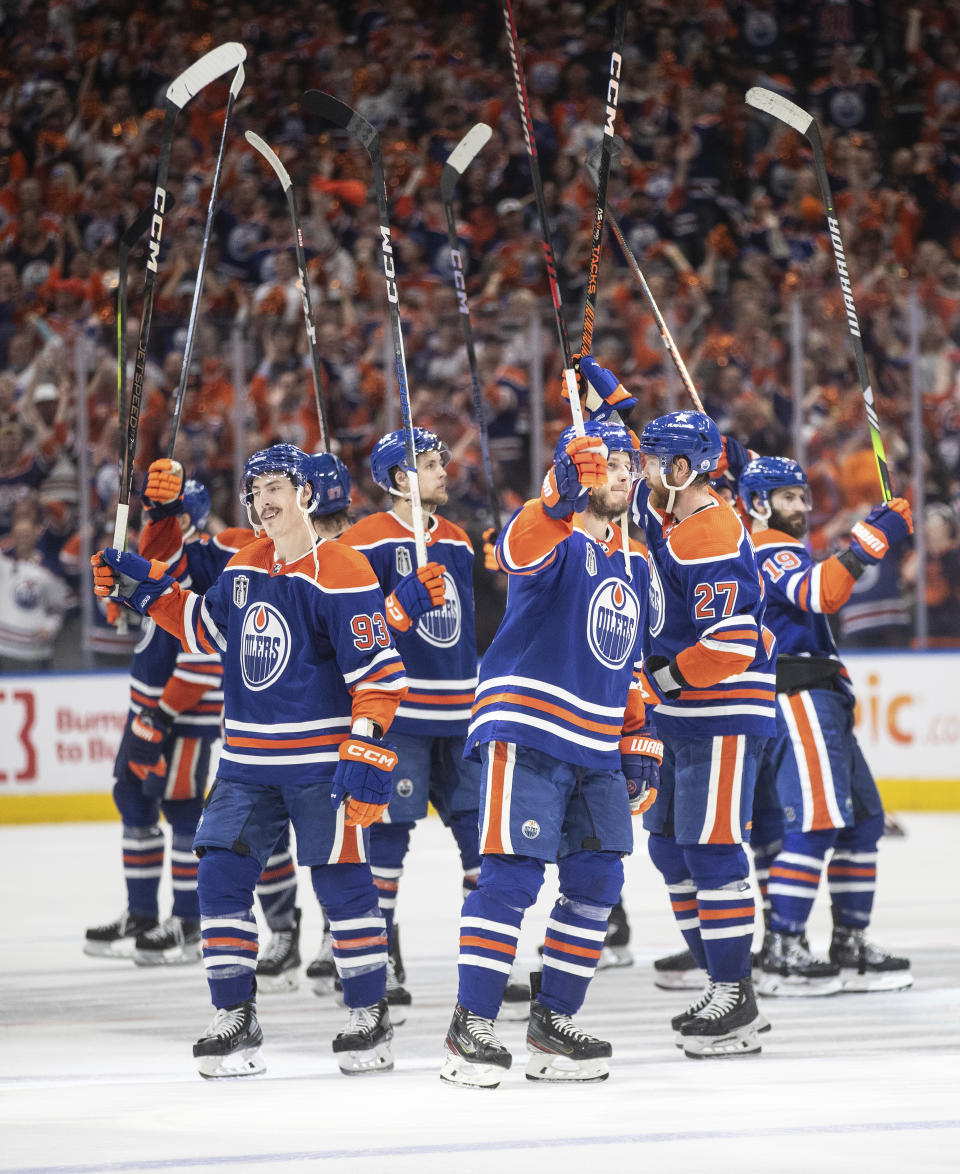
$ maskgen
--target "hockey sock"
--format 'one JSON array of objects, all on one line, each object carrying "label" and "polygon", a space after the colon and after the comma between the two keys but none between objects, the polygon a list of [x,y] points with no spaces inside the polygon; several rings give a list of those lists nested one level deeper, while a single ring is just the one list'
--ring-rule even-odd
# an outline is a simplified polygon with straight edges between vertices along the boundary
[{"label": "hockey sock", "polygon": [[163,869],[165,840],[162,830],[158,827],[135,827],[124,824],[122,830],[122,852],[124,879],[126,884],[128,909],[132,916],[158,918],[158,890]]},{"label": "hockey sock", "polygon": [[834,854],[828,866],[828,882],[832,906],[833,921],[836,925],[848,928],[864,929],[870,923],[876,887],[877,867],[877,845],[883,829],[883,817],[880,813],[848,828],[841,829],[838,835]]},{"label": "hockey sock", "polygon": [[463,871],[462,889],[464,898],[476,888],[480,873],[481,861],[479,846],[479,829],[476,809],[451,813],[447,824],[455,838],[459,849]]},{"label": "hockey sock", "polygon": [[172,911],[174,915],[188,921],[198,921],[200,916],[199,900],[197,892],[198,860],[192,849],[194,833],[174,830],[172,837],[171,860],[171,873],[173,897]]},{"label": "hockey sock", "polygon": [[681,847],[672,838],[651,833],[648,839],[648,850],[652,861],[666,881],[671,907],[678,927],[699,968],[706,970],[706,960],[701,933],[696,895],[697,887],[691,876]]},{"label": "hockey sock", "polygon": [[559,1014],[573,1015],[580,1009],[600,958],[612,906],[602,906],[571,900],[561,896],[555,904],[548,920],[543,952],[543,970],[538,1001]]},{"label": "hockey sock", "polygon": [[769,893],[769,880],[771,864],[782,847],[782,842],[778,841],[769,845],[751,845],[756,879],[761,899],[765,927],[769,928],[771,907]]},{"label": "hockey sock", "polygon": [[213,1005],[218,1008],[234,1007],[252,998],[255,992],[255,973],[258,949],[258,932],[252,906],[253,891],[260,869],[256,859],[219,848],[207,848],[200,860],[198,871],[198,890],[200,907],[203,960]]},{"label": "hockey sock", "polygon": [[297,880],[295,867],[290,850],[286,848],[270,856],[261,874],[256,887],[256,894],[260,902],[265,921],[272,932],[291,930],[295,923],[295,910],[297,895]]},{"label": "hockey sock", "polygon": [[387,941],[385,918],[378,904],[377,891],[367,866],[360,864],[336,864],[311,867],[311,876],[316,894],[329,918],[333,956],[342,987],[344,1004],[349,1008],[371,1006],[385,996]]},{"label": "hockey sock", "polygon": [[751,950],[755,919],[755,901],[748,881],[749,867],[745,851],[737,844],[684,845],[684,857],[697,887],[696,901],[707,971],[713,982],[735,982],[751,976]]},{"label": "hockey sock", "polygon": [[790,831],[785,835],[782,847],[770,866],[768,888],[770,907],[770,929],[775,932],[796,935],[804,933],[820,882],[825,856],[836,839],[837,829],[802,832]]},{"label": "hockey sock", "polygon": [[415,823],[405,822],[401,823],[377,823],[371,826],[369,836],[369,856],[371,873],[377,890],[379,905],[385,919],[388,941],[392,943],[395,912],[399,885],[403,870],[403,864],[409,845],[409,838]]}]

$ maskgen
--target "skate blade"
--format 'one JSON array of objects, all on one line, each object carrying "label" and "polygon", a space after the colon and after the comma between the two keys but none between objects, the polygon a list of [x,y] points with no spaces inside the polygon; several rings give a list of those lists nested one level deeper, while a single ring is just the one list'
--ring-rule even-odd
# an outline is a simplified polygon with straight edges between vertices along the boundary
[{"label": "skate blade", "polygon": [[446,1049],[440,1077],[443,1081],[456,1086],[489,1089],[494,1089],[498,1087],[506,1069],[497,1065],[473,1063]]},{"label": "skate blade", "polygon": [[350,1051],[337,1054],[337,1060],[341,1073],[348,1076],[393,1070],[394,1062],[389,1041],[385,1041],[371,1048],[363,1051]]},{"label": "skate blade", "polygon": [[654,971],[654,984],[657,988],[667,990],[703,990],[707,981],[707,976],[705,971],[697,969],[682,971]]},{"label": "skate blade", "polygon": [[914,981],[911,971],[907,970],[862,974],[852,971],[841,971],[842,993],[868,993],[889,992],[909,989]]},{"label": "skate blade", "polygon": [[195,950],[178,948],[165,951],[133,951],[132,958],[135,964],[142,967],[153,967],[167,965],[185,965],[199,963],[202,958],[202,950],[198,945]]},{"label": "skate blade", "polygon": [[[772,1029],[772,1024],[761,1014],[759,1014],[750,1027],[759,1034],[769,1033]],[[674,1037],[675,1046],[679,1049],[683,1049],[684,1045],[684,1038],[680,1030],[674,1030]]]},{"label": "skate blade", "polygon": [[755,1026],[751,1024],[749,1028],[740,1029],[725,1036],[711,1037],[683,1036],[683,1050],[686,1057],[695,1059],[710,1058],[733,1058],[750,1055],[759,1055],[762,1050]]},{"label": "skate blade", "polygon": [[820,979],[807,979],[795,976],[787,976],[762,974],[755,985],[756,994],[767,997],[787,997],[806,998],[823,997],[833,995],[841,991],[842,985],[840,976]]},{"label": "skate blade", "polygon": [[198,1058],[198,1069],[201,1076],[206,1079],[228,1079],[259,1075],[267,1071],[259,1047],[240,1049],[236,1052],[225,1056],[204,1056]]},{"label": "skate blade", "polygon": [[324,976],[310,979],[312,986],[312,991],[317,997],[326,998],[334,994],[335,990],[334,982],[335,976],[332,975],[328,977]]},{"label": "skate blade", "polygon": [[410,1004],[396,1004],[390,1001],[388,996],[388,1002],[391,1025],[395,1027],[402,1026],[407,1020],[410,1009]]},{"label": "skate blade", "polygon": [[531,1053],[527,1063],[525,1075],[527,1080],[560,1083],[579,1082],[599,1082],[607,1079],[609,1074],[608,1064],[606,1058],[598,1058],[576,1061],[556,1054],[536,1051]]},{"label": "skate blade", "polygon": [[130,938],[111,943],[84,941],[83,953],[88,956],[102,958],[125,960],[129,961],[133,958],[134,944],[134,939]]},{"label": "skate blade", "polygon": [[634,958],[629,948],[622,946],[604,946],[597,966],[597,970],[631,967],[634,963]]},{"label": "skate blade", "polygon": [[256,976],[258,993],[286,993],[299,989],[299,972],[295,969],[290,969],[279,974],[267,975],[257,972]]}]

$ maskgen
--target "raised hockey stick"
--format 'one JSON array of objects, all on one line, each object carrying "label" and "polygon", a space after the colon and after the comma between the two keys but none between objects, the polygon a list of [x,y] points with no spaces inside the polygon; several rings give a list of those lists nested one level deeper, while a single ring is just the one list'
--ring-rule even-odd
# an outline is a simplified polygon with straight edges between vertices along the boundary
[{"label": "raised hockey stick", "polygon": [[245,132],[246,141],[265,159],[277,176],[285,195],[292,224],[302,306],[312,365],[315,400],[323,450],[330,452],[330,440],[328,423],[322,391],[322,380],[319,355],[310,296],[302,229],[291,179],[281,160],[267,143],[259,136],[249,130]]},{"label": "raised hockey stick", "polygon": [[133,479],[133,470],[147,356],[147,351],[158,273],[160,243],[167,204],[166,186],[176,117],[185,104],[207,85],[240,64],[246,58],[246,50],[241,43],[229,42],[210,51],[171,82],[167,89],[157,175],[151,214],[145,279],[137,350],[129,400],[126,406],[125,442],[122,448],[122,464],[113,545],[121,551],[125,548]]},{"label": "raised hockey stick", "polygon": [[[615,215],[608,210],[607,218],[614,235],[632,272],[637,279],[659,330],[666,349],[671,357],[688,394],[696,409],[703,412],[704,408],[688,370],[636,258],[626,241]],[[586,169],[596,184],[598,178],[599,146],[591,151],[586,160]],[[591,410],[600,404],[600,399],[592,388],[588,391],[587,404]]]},{"label": "raised hockey stick", "polygon": [[610,62],[610,74],[607,85],[605,119],[599,155],[599,166],[595,212],[592,231],[590,262],[585,299],[580,353],[584,355],[591,352],[597,305],[598,280],[606,206],[607,190],[619,95],[626,12],[626,0],[617,0],[615,20],[614,44]]},{"label": "raised hockey stick", "polygon": [[470,370],[475,413],[479,430],[482,462],[487,483],[490,508],[494,529],[498,534],[502,527],[499,505],[494,480],[486,415],[480,383],[465,280],[463,260],[459,245],[453,201],[457,182],[475,157],[492,136],[492,129],[483,122],[474,125],[459,142],[448,157],[441,176],[441,192],[446,219],[454,287],[456,292],[459,314]]},{"label": "raised hockey stick", "polygon": [[394,354],[406,453],[406,464],[418,567],[427,563],[426,547],[405,356],[402,333],[396,272],[392,246],[386,185],[378,132],[369,121],[349,106],[333,96],[318,90],[310,90],[303,95],[302,104],[309,112],[343,130],[359,141],[369,155],[372,166],[374,186],[380,220],[381,250],[394,346]]},{"label": "raised hockey stick", "polygon": [[[122,468],[126,432],[125,425],[126,367],[127,354],[126,337],[128,266],[130,252],[142,235],[147,231],[153,215],[153,208],[144,208],[121,235],[118,245],[118,273],[116,315],[117,333],[117,393],[118,415],[118,466]],[[173,197],[168,195],[167,209],[173,205]]]},{"label": "raised hockey stick", "polygon": [[753,87],[745,94],[747,104],[776,118],[797,131],[807,139],[812,149],[814,168],[826,211],[827,224],[842,292],[849,334],[853,345],[857,371],[864,402],[867,421],[884,501],[892,499],[891,485],[873,392],[867,367],[853,291],[826,167],[823,146],[818,124],[812,115],[778,93],[762,87]]},{"label": "raised hockey stick", "polygon": [[197,322],[207,262],[207,258],[231,116],[236,99],[245,79],[244,67],[241,63],[237,68],[229,90],[221,138],[208,205],[208,209],[196,278],[179,381],[174,400],[174,407],[167,448],[167,458],[173,459],[185,398],[196,333]]},{"label": "raised hockey stick", "polygon": [[520,58],[517,34],[510,0],[503,0],[502,9],[507,31],[508,46],[519,107],[524,139],[529,162],[541,229],[547,273],[563,360],[564,373],[573,424],[577,435],[584,435],[583,416],[579,398],[577,377],[572,365],[572,355],[555,267],[548,216],[533,129],[533,125]]}]

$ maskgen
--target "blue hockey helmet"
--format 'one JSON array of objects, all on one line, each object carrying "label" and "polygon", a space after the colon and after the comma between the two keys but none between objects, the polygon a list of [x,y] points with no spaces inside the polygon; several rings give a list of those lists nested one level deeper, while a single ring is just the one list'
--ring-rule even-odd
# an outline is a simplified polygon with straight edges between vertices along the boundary
[{"label": "blue hockey helmet", "polygon": [[659,458],[661,477],[665,484],[672,460],[676,457],[686,457],[691,465],[691,480],[695,474],[712,472],[716,468],[723,451],[722,437],[716,423],[703,412],[688,409],[659,416],[644,427],[640,440],[640,448],[643,453],[654,455]]},{"label": "blue hockey helmet", "polygon": [[[251,486],[254,478],[272,473],[280,473],[288,477],[292,484],[298,488],[307,487],[310,480],[311,464],[312,458],[296,446],[288,443],[279,443],[253,453],[245,462],[241,486],[241,501],[249,508],[251,501]],[[315,503],[315,498],[308,498],[305,508],[312,513]]]},{"label": "blue hockey helmet", "polygon": [[[598,436],[606,446],[608,453],[616,451],[625,451],[631,455],[631,473],[638,476],[640,467],[640,458],[635,435],[623,425],[608,419],[603,421],[584,420],[584,436]],[[554,453],[554,463],[560,460],[565,452],[567,445],[578,436],[573,425],[564,429],[559,438]]]},{"label": "blue hockey helmet", "polygon": [[[804,471],[797,461],[783,457],[758,457],[751,460],[742,470],[738,485],[739,496],[751,515],[761,520],[769,518],[771,511],[769,498],[772,490],[796,486],[807,487],[807,479]],[[755,497],[759,499],[756,508],[753,503]]]},{"label": "blue hockey helmet", "polygon": [[316,504],[315,512],[319,515],[326,515],[340,512],[349,508],[351,499],[351,478],[347,467],[341,459],[333,453],[323,452],[314,454],[310,459],[310,479]]},{"label": "blue hockey helmet", "polygon": [[[398,429],[384,436],[378,441],[370,455],[370,466],[374,482],[388,492],[397,492],[390,481],[390,470],[396,467],[407,468],[405,431]],[[423,428],[413,427],[415,455],[435,451],[439,452],[445,466],[450,458],[449,449],[435,432]]]},{"label": "blue hockey helmet", "polygon": [[183,512],[189,516],[194,528],[199,531],[205,527],[210,511],[210,497],[206,488],[201,482],[189,478],[184,484],[183,495]]}]

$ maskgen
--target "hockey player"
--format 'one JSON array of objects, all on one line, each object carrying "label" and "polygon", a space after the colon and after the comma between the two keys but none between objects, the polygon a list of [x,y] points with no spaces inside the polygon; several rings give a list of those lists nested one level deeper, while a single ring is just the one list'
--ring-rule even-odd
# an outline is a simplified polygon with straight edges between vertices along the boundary
[{"label": "hockey player", "polygon": [[391,1024],[385,996],[386,933],[360,830],[383,816],[397,754],[382,738],[405,691],[404,671],[385,620],[383,595],[366,560],[343,544],[317,539],[310,516],[309,457],[291,445],[275,445],[248,458],[243,477],[243,497],[265,536],[233,557],[215,584],[202,596],[182,589],[159,564],[109,548],[93,558],[97,592],[118,595],[179,637],[190,650],[220,648],[224,662],[224,742],[217,779],[208,797],[193,846],[201,860],[198,872],[204,959],[216,1015],[209,1029],[193,1046],[202,1076],[244,1076],[264,1071],[255,1002],[257,935],[252,903],[254,886],[288,820],[293,823],[301,863],[310,866],[314,890],[331,917],[336,961],[350,1020],[332,1044],[342,1072],[349,1073],[391,1069]]},{"label": "hockey player", "polygon": [[[387,433],[375,446],[369,460],[374,481],[395,499],[392,511],[372,514],[345,531],[341,539],[363,553],[372,565],[386,597],[388,619],[408,675],[408,692],[390,731],[400,757],[386,820],[370,828],[370,860],[390,938],[393,942],[395,905],[414,823],[426,817],[430,799],[457,842],[462,863],[464,896],[475,888],[480,869],[478,819],[480,764],[463,757],[477,674],[477,651],[474,618],[473,549],[466,531],[436,513],[447,501],[445,466],[450,454],[436,433],[416,427],[414,439],[426,542],[431,561],[416,569],[412,506],[409,496],[404,431]],[[412,999],[396,978],[393,960],[388,968],[388,995],[394,1022],[401,1022]],[[526,1018],[530,993],[525,984],[511,984],[511,1006]]]},{"label": "hockey player", "polygon": [[[218,655],[201,650],[184,652],[174,636],[146,620],[130,665],[130,711],[114,767],[113,797],[122,820],[122,856],[128,906],[116,921],[86,930],[84,953],[104,957],[131,957],[139,965],[192,963],[201,960],[200,915],[197,894],[197,862],[191,847],[206,788],[212,742],[219,737],[222,702],[222,671]],[[179,530],[187,542],[205,526],[210,504],[206,489],[194,480],[181,487]],[[173,830],[170,862],[173,896],[172,916],[161,924],[158,920],[158,892],[163,869],[166,840],[158,822],[161,810]],[[151,553],[149,525],[140,542],[145,555]]]},{"label": "hockey player", "polygon": [[582,1032],[571,1018],[581,1007],[601,954],[611,908],[619,898],[623,881],[622,856],[632,851],[631,806],[641,809],[654,798],[659,743],[644,735],[638,671],[648,580],[641,547],[624,552],[616,520],[626,511],[636,463],[635,437],[619,425],[589,422],[582,438],[568,428],[561,436],[540,497],[525,504],[498,537],[498,563],[511,577],[505,617],[482,663],[466,748],[482,761],[481,829],[482,864],[477,889],[466,897],[461,914],[458,1000],[446,1039],[442,1078],[450,1083],[495,1088],[513,1060],[493,1029],[526,911],[536,901],[547,861],[558,864],[560,895],[549,918],[541,974],[528,1020],[528,1079],[552,1081],[593,1081],[607,1078],[611,1045]]},{"label": "hockey player", "polygon": [[[877,852],[884,820],[880,796],[854,733],[854,696],[826,617],[844,605],[858,579],[912,533],[911,506],[899,497],[875,508],[851,530],[849,549],[815,564],[803,542],[810,507],[805,472],[795,460],[763,456],[750,462],[740,476],[739,493],[753,518],[753,538],[767,593],[767,622],[777,638],[777,734],[761,756],[754,834],[756,870],[769,899],[769,931],[764,940],[757,990],[766,995],[827,995],[842,990],[895,990],[912,985],[908,959],[892,956],[865,939],[874,900]],[[833,852],[827,871],[834,927],[828,962],[811,955],[805,930],[828,854]]]},{"label": "hockey player", "polygon": [[661,700],[656,709],[656,726],[665,746],[658,801],[645,817],[651,858],[666,881],[679,929],[710,982],[701,997],[671,1023],[684,1054],[693,1058],[759,1053],[758,1031],[767,1025],[758,1015],[749,969],[755,910],[748,882],[749,868],[742,842],[749,830],[757,765],[764,741],[776,731],[772,634],[763,626],[763,604],[752,544],[737,514],[710,489],[709,479],[721,456],[722,440],[714,421],[699,411],[672,412],[647,424],[640,439],[644,479],[633,498],[634,519],[646,532],[651,579],[648,647],[643,670]]}]

